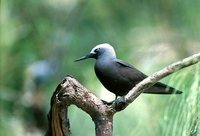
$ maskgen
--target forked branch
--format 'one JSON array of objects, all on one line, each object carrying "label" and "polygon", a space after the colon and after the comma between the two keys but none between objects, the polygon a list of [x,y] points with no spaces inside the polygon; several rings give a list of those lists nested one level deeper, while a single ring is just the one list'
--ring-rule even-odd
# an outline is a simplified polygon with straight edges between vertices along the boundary
[{"label": "forked branch", "polygon": [[125,97],[126,103],[121,104],[116,102],[109,106],[104,103],[92,93],[79,83],[77,80],[70,76],[65,77],[63,81],[59,84],[51,99],[51,108],[48,115],[49,125],[46,135],[49,136],[68,136],[71,134],[69,121],[67,113],[68,107],[73,104],[84,111],[89,114],[94,122],[95,126],[96,136],[112,136],[112,132],[113,116],[115,113],[120,111],[124,109],[138,97],[143,91],[145,89],[155,84],[159,80],[179,70],[197,63],[200,61],[200,53],[198,53],[182,60],[174,63],[155,73],[151,76],[148,77],[135,86]]}]

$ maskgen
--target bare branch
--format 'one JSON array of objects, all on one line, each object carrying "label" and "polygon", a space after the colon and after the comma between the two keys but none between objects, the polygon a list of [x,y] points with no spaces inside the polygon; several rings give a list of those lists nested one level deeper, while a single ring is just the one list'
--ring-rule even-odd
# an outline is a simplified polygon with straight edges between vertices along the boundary
[{"label": "bare branch", "polygon": [[55,136],[59,135],[68,136],[72,133],[70,131],[70,126],[67,114],[67,110],[68,108],[71,104],[75,105],[79,108],[88,113],[91,117],[95,124],[96,135],[99,136],[111,136],[112,134],[112,127],[113,115],[114,113],[110,107],[102,102],[102,101],[89,91],[83,86],[75,79],[72,77],[68,76],[64,78],[64,79],[58,86],[52,97],[51,102],[51,109],[49,113],[49,128],[46,134],[46,136]]},{"label": "bare branch", "polygon": [[94,122],[95,126],[96,134],[98,136],[112,136],[112,132],[113,116],[115,113],[124,109],[138,97],[143,91],[145,89],[151,86],[161,79],[181,69],[197,63],[200,61],[200,53],[194,55],[172,64],[148,77],[135,86],[125,97],[127,103],[119,104],[115,102],[110,106],[106,105],[102,101],[89,91],[83,86],[74,78],[69,76],[65,77],[63,81],[59,84],[54,93],[51,100],[51,108],[49,112],[48,118],[49,122],[49,127],[47,131],[46,136],[55,136],[59,135],[68,136],[71,134],[70,130],[70,126],[67,114],[68,107],[72,104],[76,105],[76,106],[89,114]]},{"label": "bare branch", "polygon": [[136,85],[125,97],[127,104],[126,104],[122,106],[126,106],[120,108],[123,109],[131,103],[143,92],[143,90],[152,86],[158,81],[163,78],[179,70],[184,68],[195,64],[199,62],[200,60],[200,53],[198,53],[179,61],[174,63],[166,67],[150,76],[145,79]]}]

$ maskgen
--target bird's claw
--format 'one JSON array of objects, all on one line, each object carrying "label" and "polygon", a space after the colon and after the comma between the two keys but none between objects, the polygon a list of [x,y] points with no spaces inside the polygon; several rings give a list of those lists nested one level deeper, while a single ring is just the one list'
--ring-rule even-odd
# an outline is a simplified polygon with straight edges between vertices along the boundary
[{"label": "bird's claw", "polygon": [[118,104],[122,105],[120,104],[125,104],[126,102],[126,100],[124,96],[121,97],[117,99],[115,99],[115,102],[118,106]]}]

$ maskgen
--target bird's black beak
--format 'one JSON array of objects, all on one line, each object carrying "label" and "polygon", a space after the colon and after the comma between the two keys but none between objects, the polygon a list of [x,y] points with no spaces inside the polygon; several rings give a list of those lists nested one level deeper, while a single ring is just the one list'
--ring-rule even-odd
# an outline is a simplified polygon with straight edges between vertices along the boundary
[{"label": "bird's black beak", "polygon": [[76,60],[74,61],[76,62],[80,61],[90,58],[95,58],[96,53],[95,55],[95,53],[91,53],[87,55],[80,58]]}]

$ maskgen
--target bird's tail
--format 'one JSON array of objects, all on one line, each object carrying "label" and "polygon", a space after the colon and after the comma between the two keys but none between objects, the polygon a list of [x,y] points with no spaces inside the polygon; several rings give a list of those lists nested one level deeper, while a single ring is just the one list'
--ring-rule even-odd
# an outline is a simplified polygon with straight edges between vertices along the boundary
[{"label": "bird's tail", "polygon": [[180,94],[183,92],[178,90],[177,90],[174,88],[159,82],[155,83],[157,84],[153,84],[155,85],[143,91],[145,92],[142,93],[157,94]]}]

